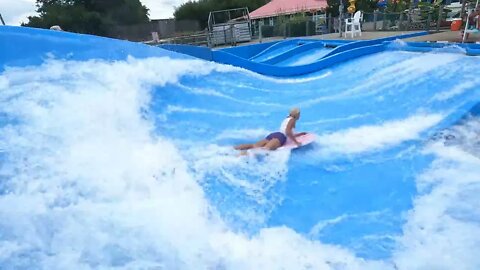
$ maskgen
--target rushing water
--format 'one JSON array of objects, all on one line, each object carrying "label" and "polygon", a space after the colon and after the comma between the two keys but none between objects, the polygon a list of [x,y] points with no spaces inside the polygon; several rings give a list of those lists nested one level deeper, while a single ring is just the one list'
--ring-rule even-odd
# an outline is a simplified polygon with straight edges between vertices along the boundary
[{"label": "rushing water", "polygon": [[[480,120],[469,112],[479,99],[480,72],[478,58],[456,53],[437,52],[425,54],[397,51],[388,51],[354,60],[306,76],[283,79],[266,77],[236,68],[198,60],[169,57],[134,58],[112,61],[108,58],[84,60],[58,57],[38,64],[4,68],[0,80],[0,269],[88,269],[92,268],[169,269],[475,269],[480,267],[478,252],[480,245],[480,154]],[[292,106],[300,107],[303,113],[296,130],[314,132],[318,137],[315,143],[292,152],[278,151],[265,156],[238,157],[231,145],[258,140],[277,128]]]}]

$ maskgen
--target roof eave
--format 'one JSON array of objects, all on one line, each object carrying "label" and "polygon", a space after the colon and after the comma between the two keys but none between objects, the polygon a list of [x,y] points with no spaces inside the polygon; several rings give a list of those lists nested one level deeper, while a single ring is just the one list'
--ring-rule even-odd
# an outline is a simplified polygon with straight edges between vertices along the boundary
[{"label": "roof eave", "polygon": [[273,14],[263,15],[259,16],[255,16],[250,13],[250,18],[253,20],[257,19],[261,19],[273,17],[277,17],[283,15],[288,15],[305,12],[315,12],[325,10],[325,7],[321,7],[323,8],[314,9],[298,10],[285,12],[281,12]]}]

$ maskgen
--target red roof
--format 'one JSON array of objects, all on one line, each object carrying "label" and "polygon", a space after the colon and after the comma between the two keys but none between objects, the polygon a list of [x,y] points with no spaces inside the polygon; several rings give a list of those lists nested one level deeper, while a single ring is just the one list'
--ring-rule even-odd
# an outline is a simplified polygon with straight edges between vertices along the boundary
[{"label": "red roof", "polygon": [[250,13],[250,17],[253,19],[256,19],[268,17],[274,17],[280,15],[291,14],[310,11],[310,12],[314,12],[323,9],[327,7],[327,0],[273,0]]}]

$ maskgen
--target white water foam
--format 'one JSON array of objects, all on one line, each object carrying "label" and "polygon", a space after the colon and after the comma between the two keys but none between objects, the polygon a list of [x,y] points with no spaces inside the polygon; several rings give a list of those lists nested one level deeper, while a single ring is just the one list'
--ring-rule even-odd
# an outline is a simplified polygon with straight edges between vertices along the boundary
[{"label": "white water foam", "polygon": [[188,92],[198,95],[202,95],[218,97],[233,101],[239,103],[253,105],[262,106],[281,107],[285,107],[281,105],[282,104],[263,102],[254,102],[236,98],[233,97],[222,93],[218,91],[211,89],[195,87],[188,87],[180,83],[179,82],[178,86]]},{"label": "white water foam", "polygon": [[[0,112],[19,120],[0,129],[0,151],[5,154],[0,171],[1,182],[6,184],[0,199],[0,267],[7,268],[80,269],[122,268],[127,269],[159,268],[164,269],[394,269],[393,263],[364,260],[356,257],[349,251],[340,247],[309,240],[287,227],[265,228],[252,237],[232,231],[206,199],[196,180],[202,173],[241,164],[239,160],[227,156],[223,162],[213,163],[212,155],[224,151],[215,146],[204,153],[193,151],[199,158],[197,164],[198,174],[191,173],[187,162],[168,139],[153,136],[153,124],[140,113],[148,105],[150,86],[176,82],[183,76],[195,74],[211,64],[187,60],[172,60],[165,58],[110,63],[101,61],[75,62],[51,61],[40,67],[9,69],[0,76]],[[478,193],[480,189],[479,159],[460,146],[447,147],[437,142],[427,148],[425,152],[435,155],[436,161],[418,179],[418,188],[421,193],[416,199],[393,259],[397,269],[478,269],[480,265],[477,253],[480,242]],[[418,133],[442,119],[440,115],[418,115],[402,120],[325,135],[332,140],[341,139],[333,151],[349,153],[349,148],[354,147],[354,153],[391,146],[405,140],[418,138]],[[367,138],[367,133],[384,132],[393,128],[399,133],[372,138],[374,143],[355,148],[355,142],[345,140],[345,132]],[[266,186],[254,186],[236,177],[224,180],[249,192],[262,189]],[[474,141],[478,133],[459,129],[466,141]],[[169,76],[162,75],[166,65],[172,65],[178,70],[168,70]],[[472,126],[478,129],[478,124],[468,122]],[[214,64],[209,72],[217,69]],[[319,224],[315,234],[323,225]],[[201,66],[191,69],[197,63]]]},{"label": "white water foam", "polygon": [[[408,220],[403,229],[404,233],[399,240],[399,246],[394,254],[394,259],[399,269],[480,269],[480,259],[478,255],[478,248],[480,244],[480,201],[477,196],[480,191],[480,158],[471,154],[463,149],[465,145],[461,144],[446,147],[443,142],[436,141],[425,149],[425,153],[433,155],[435,159],[428,170],[419,175],[417,182],[417,188],[421,194],[414,201],[414,207],[407,216]],[[474,134],[469,131],[473,125],[476,130],[480,129],[479,120],[473,120],[459,128],[463,134],[470,134],[465,141],[480,144],[478,133]]]},{"label": "white water foam", "polygon": [[468,90],[475,89],[475,87],[479,84],[480,80],[472,74],[472,78],[466,78],[465,81],[461,82],[460,83],[445,91],[435,94],[432,98],[433,100],[437,100],[442,101],[447,100],[463,93]]},{"label": "white water foam", "polygon": [[218,110],[211,110],[199,108],[191,107],[187,107],[171,105],[168,105],[166,111],[167,115],[168,114],[175,112],[199,113],[204,114],[210,114],[217,115],[226,116],[234,118],[252,117],[259,116],[265,116],[269,114],[265,113],[260,113],[238,112],[226,112]]},{"label": "white water foam", "polygon": [[[324,102],[335,100],[341,100],[355,98],[361,96],[370,96],[377,95],[383,92],[395,89],[396,92],[406,91],[411,89],[407,87],[410,83],[414,81],[418,83],[425,80],[429,80],[429,73],[435,70],[437,76],[441,76],[443,72],[455,72],[462,67],[453,63],[463,59],[464,55],[449,53],[424,54],[404,52],[399,53],[412,55],[411,58],[391,64],[387,67],[371,72],[367,77],[363,78],[350,88],[333,95],[323,96],[302,102],[298,106],[303,108],[312,106]],[[389,52],[381,53],[387,55]]]},{"label": "white water foam", "polygon": [[[274,152],[268,153],[251,150],[248,155],[242,156],[230,146],[226,147],[221,147],[214,145],[204,145],[200,146],[191,145],[188,159],[195,174],[198,179],[212,179],[206,181],[211,181],[220,182],[235,190],[232,194],[239,197],[232,202],[233,205],[229,207],[229,219],[233,219],[236,222],[241,221],[244,227],[254,228],[263,225],[273,209],[282,202],[282,197],[277,194],[273,193],[272,189],[281,181],[285,181],[288,170],[287,164],[290,155],[290,151],[284,150],[279,150]],[[209,186],[216,183],[203,183],[204,186]],[[243,200],[241,204],[239,200]]]},{"label": "white water foam", "polygon": [[370,115],[371,114],[355,114],[346,117],[336,118],[332,118],[319,120],[313,121],[303,122],[302,125],[309,126],[317,126],[320,124],[331,123],[333,122],[348,121],[352,120],[366,117]]},{"label": "white water foam", "polygon": [[267,81],[271,81],[276,83],[285,84],[294,84],[303,83],[320,80],[328,77],[332,75],[333,74],[332,72],[328,70],[318,75],[305,77],[303,78],[286,78],[272,77],[263,75],[247,70],[243,70],[246,74],[252,77],[257,78],[261,80]]},{"label": "white water foam", "polygon": [[[359,259],[347,250],[340,247],[309,240],[288,228],[265,228],[253,237],[233,232],[219,216],[215,209],[206,199],[196,177],[218,165],[205,159],[197,164],[198,175],[191,174],[188,164],[171,142],[154,134],[152,122],[141,112],[149,105],[152,86],[164,86],[169,83],[177,83],[182,76],[200,76],[215,71],[223,72],[223,67],[201,61],[154,58],[141,60],[132,59],[116,62],[93,61],[82,62],[50,60],[42,66],[8,69],[1,75],[0,102],[1,112],[18,121],[4,126],[0,130],[1,148],[4,153],[0,173],[4,186],[0,200],[0,266],[7,268],[29,268],[33,265],[45,269],[96,269],[109,268],[142,269],[148,268],[173,269],[389,269],[392,264]],[[249,191],[248,183],[234,182]],[[229,166],[227,158],[220,166]]]},{"label": "white water foam", "polygon": [[[319,60],[324,56],[329,53],[333,49],[322,48],[318,49],[309,50],[308,53],[303,52],[301,57],[295,57],[295,60],[289,63],[288,66],[297,66],[311,64]],[[282,62],[283,63],[287,61]]]},{"label": "white water foam", "polygon": [[254,141],[265,136],[271,132],[265,129],[228,129],[230,130],[225,130],[216,136],[216,140],[227,139],[246,139]]},{"label": "white water foam", "polygon": [[327,156],[334,154],[355,154],[373,151],[388,148],[408,140],[412,140],[420,138],[420,134],[424,131],[438,123],[444,117],[439,114],[431,114],[427,115],[421,114],[417,114],[401,120],[387,121],[379,125],[368,125],[339,131],[329,134],[319,136],[316,141],[321,147],[321,152]]}]

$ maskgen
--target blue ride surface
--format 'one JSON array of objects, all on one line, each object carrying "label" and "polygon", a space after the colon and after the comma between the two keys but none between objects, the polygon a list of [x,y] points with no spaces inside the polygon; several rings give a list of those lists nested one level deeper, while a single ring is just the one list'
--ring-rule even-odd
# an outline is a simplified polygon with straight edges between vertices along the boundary
[{"label": "blue ride surface", "polygon": [[[428,46],[422,43],[410,44],[397,41],[366,45],[372,53],[349,53],[352,57],[297,76],[269,77],[241,68],[203,60],[155,47],[93,36],[17,27],[0,27],[0,269],[89,269],[110,268],[135,269],[476,269],[480,267],[477,249],[480,244],[480,180],[479,57],[467,56],[476,46]],[[296,130],[314,132],[318,137],[316,143],[291,151],[277,151],[261,158],[237,156],[231,145],[255,141],[277,128],[292,106],[301,107],[302,115]],[[271,44],[236,47],[236,58],[268,61],[296,49],[270,50]],[[315,61],[333,51],[324,41],[322,46],[298,52],[299,58],[319,54],[304,62]],[[211,49],[184,47],[199,58],[213,60]],[[278,64],[263,65],[268,71],[296,66],[290,60],[277,58]],[[337,41],[337,47],[351,44]]]},{"label": "blue ride surface", "polygon": [[261,74],[273,76],[284,77],[303,75],[318,71],[324,68],[365,55],[381,52],[387,48],[385,42],[405,38],[427,35],[426,31],[420,31],[392,36],[371,40],[361,40],[355,41],[333,40],[291,39],[247,46],[242,46],[215,50],[187,45],[160,45],[160,47],[173,51],[197,57],[206,60],[211,60],[220,63],[232,65],[250,70]]}]

